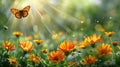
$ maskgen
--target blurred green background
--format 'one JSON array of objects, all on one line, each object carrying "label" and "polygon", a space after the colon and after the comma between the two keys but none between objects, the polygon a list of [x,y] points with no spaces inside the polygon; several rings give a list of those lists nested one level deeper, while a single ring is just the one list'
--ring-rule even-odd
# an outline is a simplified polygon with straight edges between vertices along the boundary
[{"label": "blurred green background", "polygon": [[[25,36],[32,35],[36,33],[40,35],[40,37],[44,39],[50,37],[53,31],[58,32],[63,31],[61,32],[66,32],[72,35],[73,34],[79,33],[86,34],[92,34],[97,32],[109,31],[113,31],[117,32],[116,36],[119,36],[120,22],[119,23],[120,13],[120,0],[0,0],[0,38],[5,38],[11,35],[11,33],[15,31],[19,31],[23,32]],[[10,11],[11,8],[22,9],[29,4],[31,8],[30,7],[29,15],[26,17],[21,19],[17,19]],[[3,29],[5,28],[8,27],[8,29],[7,30]]]}]

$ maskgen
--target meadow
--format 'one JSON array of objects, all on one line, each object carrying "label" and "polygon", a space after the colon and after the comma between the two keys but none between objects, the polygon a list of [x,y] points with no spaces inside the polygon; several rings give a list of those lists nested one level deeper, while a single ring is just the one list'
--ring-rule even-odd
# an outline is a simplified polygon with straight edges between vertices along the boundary
[{"label": "meadow", "polygon": [[120,33],[119,28],[120,30],[120,24],[119,20],[120,16],[120,1],[118,0],[88,0],[87,2],[84,0],[30,0],[0,0],[0,67],[119,67],[120,65],[120,44],[119,46]]}]

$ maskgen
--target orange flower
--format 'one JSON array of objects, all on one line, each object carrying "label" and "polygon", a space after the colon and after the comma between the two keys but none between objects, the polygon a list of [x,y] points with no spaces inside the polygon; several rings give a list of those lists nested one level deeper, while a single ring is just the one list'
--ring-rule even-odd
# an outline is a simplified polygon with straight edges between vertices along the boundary
[{"label": "orange flower", "polygon": [[115,46],[117,46],[118,42],[116,41],[114,41],[113,44]]},{"label": "orange flower", "polygon": [[68,63],[69,66],[73,66],[75,63],[76,62],[72,62],[72,61]]},{"label": "orange flower", "polygon": [[64,33],[61,31],[57,34],[62,35]]},{"label": "orange flower", "polygon": [[88,55],[90,56],[87,56],[83,59],[82,64],[85,65],[90,65],[96,62],[97,61],[95,56],[94,56]]},{"label": "orange flower", "polygon": [[40,61],[41,61],[39,57],[34,54],[33,54],[29,56],[29,60],[32,62],[36,63],[40,63]]},{"label": "orange flower", "polygon": [[71,61],[67,64],[71,67],[71,66],[78,67],[79,63],[80,62],[73,62]]},{"label": "orange flower", "polygon": [[22,41],[20,42],[20,46],[25,52],[29,52],[33,50],[34,46],[33,47],[32,42],[26,41]]},{"label": "orange flower", "polygon": [[3,47],[6,49],[11,51],[15,49],[14,43],[13,45],[11,42],[7,41],[3,43]]},{"label": "orange flower", "polygon": [[47,53],[47,49],[45,49],[44,48],[43,53]]},{"label": "orange flower", "polygon": [[71,41],[66,42],[65,40],[64,42],[59,45],[58,48],[64,52],[68,52],[74,49],[75,46],[74,45]]},{"label": "orange flower", "polygon": [[105,35],[111,37],[114,33],[115,32],[105,32]]},{"label": "orange flower", "polygon": [[105,43],[101,44],[98,48],[97,46],[98,54],[101,56],[106,55],[106,56],[110,55],[111,51],[112,53],[112,47],[111,49],[110,44],[103,44]]},{"label": "orange flower", "polygon": [[84,48],[90,45],[86,38],[78,45],[78,49]]},{"label": "orange flower", "polygon": [[101,41],[102,37],[101,39],[101,35],[98,35],[98,37],[95,33],[94,35],[87,38],[87,39],[90,44],[94,44]]},{"label": "orange flower", "polygon": [[30,35],[25,38],[28,40],[32,40],[33,37]]},{"label": "orange flower", "polygon": [[64,52],[58,51],[54,51],[50,52],[50,54],[48,55],[48,59],[53,62],[62,62],[60,61],[64,60]]},{"label": "orange flower", "polygon": [[34,40],[34,42],[38,45],[42,43],[44,41],[42,40]]},{"label": "orange flower", "polygon": [[18,63],[16,59],[14,58],[8,58],[9,61],[11,65],[14,65],[14,67],[18,67]]},{"label": "orange flower", "polygon": [[23,33],[21,32],[13,32],[13,35],[17,37],[23,36]]}]

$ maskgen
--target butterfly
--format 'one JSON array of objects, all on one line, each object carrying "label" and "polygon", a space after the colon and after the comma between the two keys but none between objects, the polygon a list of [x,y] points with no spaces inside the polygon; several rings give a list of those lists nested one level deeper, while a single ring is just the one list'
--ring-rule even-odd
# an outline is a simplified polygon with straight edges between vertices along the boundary
[{"label": "butterfly", "polygon": [[25,7],[21,10],[20,10],[13,8],[11,9],[11,13],[15,15],[16,18],[21,19],[23,17],[27,17],[28,15],[28,11],[30,10],[30,6],[27,6]]}]

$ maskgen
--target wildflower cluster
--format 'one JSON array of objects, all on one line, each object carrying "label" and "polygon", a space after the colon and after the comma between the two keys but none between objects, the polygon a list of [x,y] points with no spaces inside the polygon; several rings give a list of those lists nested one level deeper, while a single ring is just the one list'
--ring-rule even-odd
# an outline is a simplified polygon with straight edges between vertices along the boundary
[{"label": "wildflower cluster", "polygon": [[[37,66],[39,67],[43,66],[48,67],[56,66],[60,67],[65,66],[67,67],[72,66],[74,67],[79,66],[85,66],[92,67],[90,66],[98,67],[107,66],[112,66],[119,65],[120,61],[117,59],[120,59],[120,51],[119,53],[120,46],[119,46],[117,41],[115,40],[116,41],[111,40],[111,38],[114,33],[112,32],[105,32],[105,34],[104,35],[94,34],[90,36],[85,37],[83,40],[79,41],[78,42],[79,38],[69,39],[69,40],[67,39],[61,40],[59,36],[64,36],[64,34],[63,33],[58,36],[57,40],[55,40],[57,46],[52,45],[50,44],[52,43],[44,43],[48,41],[47,40],[43,40],[38,37],[36,38],[32,38],[34,37],[30,36],[30,39],[21,32],[13,32],[13,36],[17,37],[16,38],[12,38],[12,40],[1,41],[2,43],[0,55],[0,67],[6,66],[9,67],[9,66],[16,67],[30,67],[28,66],[37,67]],[[103,41],[104,37],[108,37],[108,42]],[[50,46],[52,46],[53,49],[50,48]],[[52,35],[53,41],[54,39]],[[46,44],[48,45],[46,46],[45,46]],[[57,35],[59,34],[54,34]],[[44,45],[42,45],[43,43]],[[29,39],[26,39],[27,38]]]}]

